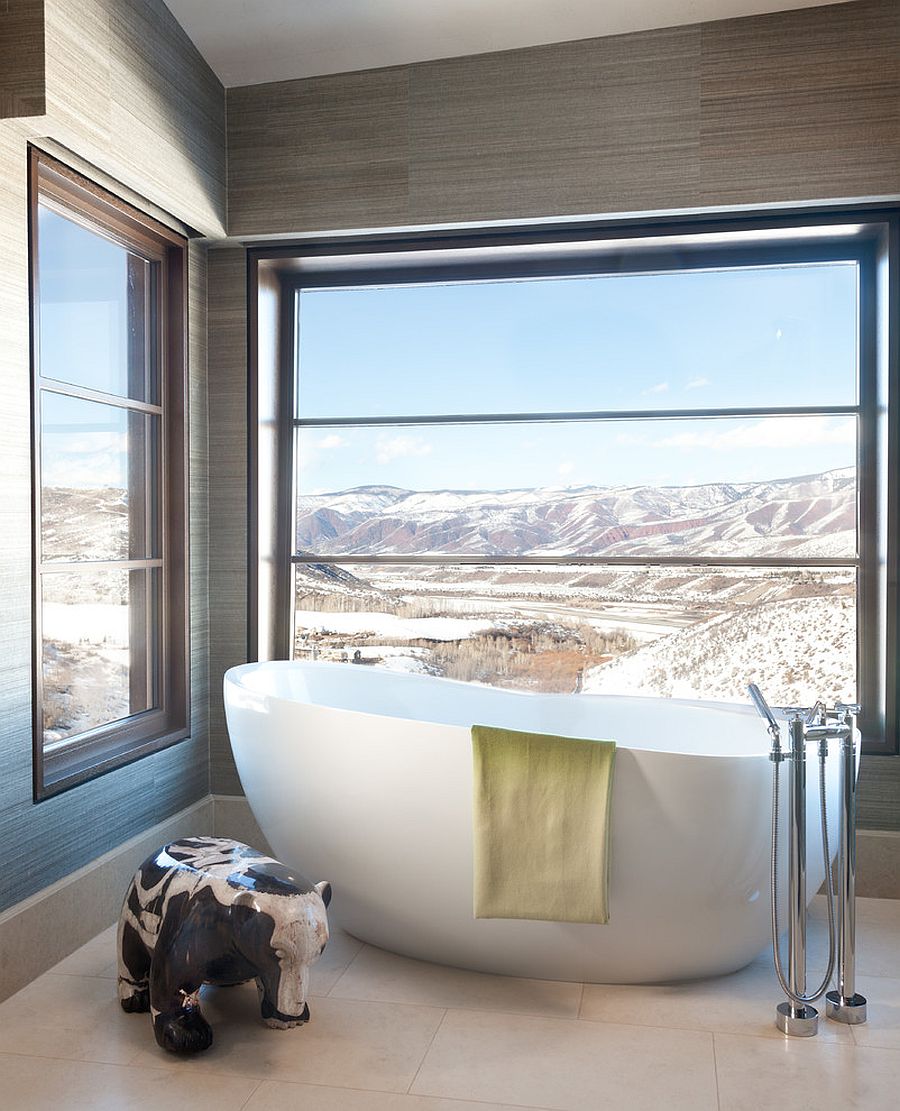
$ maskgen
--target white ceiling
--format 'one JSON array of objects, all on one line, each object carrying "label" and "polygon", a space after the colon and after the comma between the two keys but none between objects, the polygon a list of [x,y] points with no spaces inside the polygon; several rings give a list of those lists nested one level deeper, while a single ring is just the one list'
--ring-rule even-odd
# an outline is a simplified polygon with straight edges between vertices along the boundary
[{"label": "white ceiling", "polygon": [[819,6],[836,0],[165,0],[169,7],[226,87],[387,66],[762,13]]}]

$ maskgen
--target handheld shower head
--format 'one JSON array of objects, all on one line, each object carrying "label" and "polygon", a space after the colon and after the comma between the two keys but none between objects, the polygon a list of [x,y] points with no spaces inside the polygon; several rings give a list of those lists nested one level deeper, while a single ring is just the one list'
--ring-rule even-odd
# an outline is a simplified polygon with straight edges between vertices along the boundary
[{"label": "handheld shower head", "polygon": [[772,711],[759,688],[755,683],[748,684],[748,692],[758,712],[768,723],[768,730],[773,739],[776,743],[780,743],[780,730],[776,719]]}]

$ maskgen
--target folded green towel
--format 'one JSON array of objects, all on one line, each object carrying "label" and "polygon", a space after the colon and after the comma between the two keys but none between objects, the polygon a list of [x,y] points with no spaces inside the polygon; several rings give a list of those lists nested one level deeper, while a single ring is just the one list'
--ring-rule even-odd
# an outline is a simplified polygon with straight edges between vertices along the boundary
[{"label": "folded green towel", "polygon": [[616,742],[575,739],[474,725],[472,731],[474,786],[474,917],[479,918],[511,918],[590,923],[607,923],[609,810]]}]

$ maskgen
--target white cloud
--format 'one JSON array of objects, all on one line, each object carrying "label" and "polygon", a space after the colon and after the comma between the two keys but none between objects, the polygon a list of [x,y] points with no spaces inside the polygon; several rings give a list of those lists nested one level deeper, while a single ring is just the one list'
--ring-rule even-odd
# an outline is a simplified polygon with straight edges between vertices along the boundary
[{"label": "white cloud", "polygon": [[669,391],[669,386],[668,382],[661,382],[641,391],[641,396],[646,396],[660,394]]},{"label": "white cloud", "polygon": [[348,441],[339,435],[334,433],[323,434],[301,435],[299,449],[299,465],[302,471],[316,466],[319,462],[323,453],[336,450],[347,446]]},{"label": "white cloud", "polygon": [[573,461],[565,461],[558,464],[557,471],[560,476],[566,476],[572,473],[576,467]]},{"label": "white cloud", "polygon": [[705,387],[711,385],[711,380],[706,377],[698,376],[688,381],[685,387],[688,390],[693,390]]},{"label": "white cloud", "polygon": [[379,438],[376,444],[376,461],[380,464],[387,464],[398,458],[420,457],[430,454],[432,445],[418,436],[399,435],[391,438]]},{"label": "white cloud", "polygon": [[108,487],[124,488],[127,484],[128,450],[128,432],[110,431],[93,431],[80,436],[45,434],[42,468],[42,483],[46,486],[99,488]]},{"label": "white cloud", "polygon": [[826,417],[770,417],[761,419],[750,425],[743,425],[717,431],[714,424],[700,430],[679,433],[653,441],[644,441],[653,447],[726,451],[756,449],[777,449],[834,444],[854,444],[856,440],[854,422]]}]

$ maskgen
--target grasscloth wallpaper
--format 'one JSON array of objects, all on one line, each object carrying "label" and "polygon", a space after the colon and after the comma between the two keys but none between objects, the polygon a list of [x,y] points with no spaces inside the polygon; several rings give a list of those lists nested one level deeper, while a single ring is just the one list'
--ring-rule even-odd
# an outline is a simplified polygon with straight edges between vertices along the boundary
[{"label": "grasscloth wallpaper", "polygon": [[31,800],[30,451],[27,218],[27,142],[49,145],[62,156],[69,151],[178,220],[211,236],[223,233],[225,213],[224,91],[160,0],[47,0],[44,6],[46,41],[46,113],[17,120],[0,120],[0,480],[0,534],[5,538],[0,570],[0,835],[5,861],[0,877],[0,911],[204,796],[210,787],[208,773],[206,247],[192,243],[189,258],[189,347],[191,419],[191,551],[192,735],[188,741],[38,805]]},{"label": "grasscloth wallpaper", "polygon": [[228,89],[229,232],[244,235],[626,212],[880,196],[900,191],[900,5],[894,0],[857,0],[851,3],[357,73]]}]

